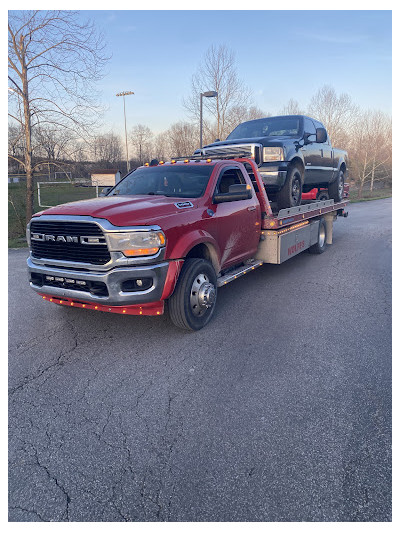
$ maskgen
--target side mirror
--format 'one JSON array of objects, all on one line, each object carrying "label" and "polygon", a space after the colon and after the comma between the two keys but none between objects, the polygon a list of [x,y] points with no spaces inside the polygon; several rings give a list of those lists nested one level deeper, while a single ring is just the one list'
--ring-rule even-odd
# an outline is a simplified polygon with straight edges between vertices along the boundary
[{"label": "side mirror", "polygon": [[108,193],[113,187],[109,186],[108,187],[104,187],[101,191],[99,195],[99,197],[103,197],[107,195]]},{"label": "side mirror", "polygon": [[317,128],[316,131],[316,142],[319,143],[323,143],[327,141],[327,131],[323,128]]},{"label": "side mirror", "polygon": [[229,192],[225,193],[219,193],[215,195],[214,194],[213,203],[219,203],[250,199],[252,196],[252,190],[250,185],[244,184],[234,184],[229,186]]}]

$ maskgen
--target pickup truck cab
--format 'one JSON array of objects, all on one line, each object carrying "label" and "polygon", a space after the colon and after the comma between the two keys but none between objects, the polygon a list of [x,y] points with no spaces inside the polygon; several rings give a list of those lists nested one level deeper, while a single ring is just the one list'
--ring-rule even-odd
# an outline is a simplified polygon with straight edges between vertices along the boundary
[{"label": "pickup truck cab", "polygon": [[272,211],[255,161],[247,158],[175,160],[153,166],[146,165],[130,173],[103,197],[60,205],[34,215],[26,230],[30,250],[28,265],[30,286],[45,299],[57,304],[125,314],[163,314],[166,301],[174,324],[184,329],[197,330],[206,325],[213,315],[217,296],[217,288],[267,262],[278,264],[308,248],[315,253],[322,253],[331,241],[331,224],[338,214],[343,214],[345,203],[333,205],[333,200],[295,208],[275,215]]},{"label": "pickup truck cab", "polygon": [[270,199],[277,202],[278,209],[294,207],[301,204],[302,192],[307,192],[316,187],[328,189],[329,197],[337,202],[342,200],[345,175],[347,168],[347,152],[332,147],[328,134],[322,123],[312,118],[301,115],[290,115],[263,118],[245,122],[237,126],[224,141],[219,141],[205,146],[195,152],[207,156],[223,154],[227,151],[249,156],[254,158]]}]

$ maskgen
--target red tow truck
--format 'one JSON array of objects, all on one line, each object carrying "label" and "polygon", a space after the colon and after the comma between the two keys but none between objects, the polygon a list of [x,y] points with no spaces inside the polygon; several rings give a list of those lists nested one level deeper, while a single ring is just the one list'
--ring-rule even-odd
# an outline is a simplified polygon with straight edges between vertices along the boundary
[{"label": "red tow truck", "polygon": [[219,288],[266,263],[279,264],[307,249],[312,253],[320,255],[332,241],[333,221],[339,216],[347,216],[345,200],[334,204],[334,200],[317,201],[273,212],[254,159],[237,156],[193,156],[141,167],[130,173],[103,197],[60,205],[34,215],[26,231],[31,254],[27,260],[30,286],[46,300],[61,305],[131,315],[162,315],[167,304],[170,317],[176,326],[189,330],[199,330],[209,322],[214,312]]}]

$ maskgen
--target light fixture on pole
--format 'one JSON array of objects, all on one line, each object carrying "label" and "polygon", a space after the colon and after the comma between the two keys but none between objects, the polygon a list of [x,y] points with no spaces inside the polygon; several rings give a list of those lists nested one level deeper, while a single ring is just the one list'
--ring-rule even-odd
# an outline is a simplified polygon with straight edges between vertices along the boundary
[{"label": "light fixture on pole", "polygon": [[117,93],[116,96],[123,96],[124,115],[125,127],[125,132],[126,150],[127,168],[127,172],[128,174],[130,170],[130,166],[128,152],[127,130],[126,121],[125,100],[125,96],[134,94],[134,92],[130,91],[122,91],[124,92]]},{"label": "light fixture on pole", "polygon": [[203,114],[203,107],[202,98],[205,97],[209,98],[212,97],[216,97],[218,96],[218,92],[214,91],[206,91],[208,92],[200,93],[200,150],[203,146],[202,142]]}]

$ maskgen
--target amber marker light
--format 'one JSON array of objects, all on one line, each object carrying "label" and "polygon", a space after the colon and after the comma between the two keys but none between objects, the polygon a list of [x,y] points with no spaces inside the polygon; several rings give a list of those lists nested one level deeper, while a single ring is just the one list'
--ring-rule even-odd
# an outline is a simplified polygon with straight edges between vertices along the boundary
[{"label": "amber marker light", "polygon": [[171,160],[171,164],[175,164],[176,162],[176,160]]},{"label": "amber marker light", "polygon": [[144,166],[148,167],[149,165],[149,164],[147,161],[144,165]]},{"label": "amber marker light", "polygon": [[189,161],[190,160],[186,159],[185,158],[184,163],[189,163]]},{"label": "amber marker light", "polygon": [[160,161],[159,164],[159,165],[163,165],[164,163],[164,161]]},{"label": "amber marker light", "polygon": [[131,257],[149,255],[153,255],[158,252],[159,248],[155,247],[153,248],[133,249],[123,250],[123,254],[127,257]]},{"label": "amber marker light", "polygon": [[211,159],[207,159],[206,162],[209,163],[212,161]]}]

